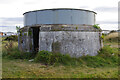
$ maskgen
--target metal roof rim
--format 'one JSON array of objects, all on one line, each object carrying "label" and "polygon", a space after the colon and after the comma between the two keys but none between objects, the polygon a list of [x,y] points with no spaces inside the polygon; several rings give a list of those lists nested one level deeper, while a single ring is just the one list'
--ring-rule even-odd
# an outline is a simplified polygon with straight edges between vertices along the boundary
[{"label": "metal roof rim", "polygon": [[40,11],[51,10],[78,10],[85,11],[92,12],[96,14],[98,14],[96,12],[88,10],[82,9],[69,8],[54,8],[50,9],[44,9],[38,10],[30,11],[23,13],[23,15],[27,13]]}]

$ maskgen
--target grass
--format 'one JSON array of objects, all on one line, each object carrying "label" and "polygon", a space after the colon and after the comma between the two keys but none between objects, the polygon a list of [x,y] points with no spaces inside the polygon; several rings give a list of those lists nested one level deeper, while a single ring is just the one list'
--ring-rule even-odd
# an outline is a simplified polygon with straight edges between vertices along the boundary
[{"label": "grass", "polygon": [[[115,39],[117,41],[118,38],[118,34],[119,34],[118,32],[110,33],[109,35],[105,36],[105,40],[107,40],[111,38],[111,39]],[[116,38],[116,39],[115,38]]]},{"label": "grass", "polygon": [[28,61],[19,59],[15,60],[3,59],[3,78],[100,78],[98,77],[103,78],[117,78],[118,74],[118,69],[117,65],[116,67],[104,67],[96,68],[88,67],[84,65],[80,66],[62,66],[64,65],[56,66],[49,66],[43,65],[39,63],[29,62]]},{"label": "grass", "polygon": [[104,45],[109,45],[114,48],[119,48],[118,43],[119,39],[118,34],[120,33],[117,32],[113,32],[115,33],[110,33],[110,34],[105,36],[104,41]]},{"label": "grass", "polygon": [[[24,57],[25,58],[21,58],[15,54],[13,53],[17,53],[18,49],[15,49],[17,45],[17,43],[16,42],[12,43],[14,44],[14,49],[13,47],[11,51],[10,49],[10,52],[8,48],[7,52],[3,52],[6,53],[11,52],[12,56],[11,54],[12,57],[5,55],[4,56],[2,62],[3,60],[3,65],[2,73],[3,73],[2,77],[5,78],[118,78],[118,75],[120,78],[120,76],[118,73],[118,47],[112,47],[105,43],[105,42],[109,42],[110,43],[108,39],[106,37],[108,36],[105,36],[106,39],[104,40],[104,48],[102,49],[101,50],[97,56],[84,56],[77,59],[75,58],[71,58],[67,55],[64,55],[64,58],[63,55],[55,54],[57,55],[52,55],[48,52],[45,51],[41,52],[38,53],[35,58],[36,60],[36,62],[29,62],[28,60],[33,58],[27,58],[25,57],[29,55],[19,55]],[[56,57],[58,58],[54,60],[56,61],[55,62],[51,64],[48,64],[52,62],[48,62],[54,59]],[[8,42],[6,41],[2,41],[4,42],[2,46],[4,47]],[[45,52],[50,55],[46,57],[43,53],[45,53]],[[112,42],[111,45],[115,45],[113,43],[117,44],[116,43],[118,42]],[[61,58],[62,59],[67,62],[63,62],[62,62]],[[3,49],[3,51],[6,50],[6,49]],[[44,61],[44,57],[45,59],[46,61]],[[14,54],[15,56],[13,57]],[[16,58],[17,56],[17,59],[14,58]],[[42,60],[41,57],[43,58]],[[114,52],[114,56],[113,54]],[[42,54],[42,56],[40,55]],[[45,64],[43,63],[45,62]],[[47,62],[47,65],[46,64]],[[67,66],[66,64],[67,63]]]}]

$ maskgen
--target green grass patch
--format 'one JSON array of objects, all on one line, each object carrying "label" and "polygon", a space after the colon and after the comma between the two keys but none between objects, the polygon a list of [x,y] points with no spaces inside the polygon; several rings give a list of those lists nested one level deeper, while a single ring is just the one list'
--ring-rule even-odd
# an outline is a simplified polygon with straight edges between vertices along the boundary
[{"label": "green grass patch", "polygon": [[118,51],[119,48],[112,48],[108,45],[104,46],[100,51],[97,52],[99,53],[98,56],[105,57],[103,58],[114,56],[118,56],[119,52]]},{"label": "green grass patch", "polygon": [[35,58],[35,62],[41,62],[45,64],[51,64],[49,65],[56,64],[65,64],[66,65],[70,63],[68,62],[70,62],[72,58],[68,55],[64,55],[59,53],[54,53],[47,51],[43,51],[45,50],[38,52]]},{"label": "green grass patch", "polygon": [[89,67],[95,67],[93,68],[99,67],[112,66],[110,67],[118,66],[118,49],[116,48],[112,48],[108,46],[103,47],[101,50],[100,50],[98,55],[96,56],[87,56],[89,55],[85,56],[82,56],[78,58],[74,58],[69,56],[68,54],[63,54],[65,55],[58,53],[54,53],[46,51],[42,51],[38,52],[35,58],[35,62],[42,62],[43,64],[50,65],[57,65],[55,64],[60,65],[60,64],[63,65],[71,66],[69,65],[74,66],[80,66],[85,65]]},{"label": "green grass patch", "polygon": [[4,57],[12,59],[32,59],[34,57],[33,53],[27,52],[22,52],[18,50],[18,47],[13,47],[15,48],[10,48],[12,49],[2,51],[3,54],[1,55]]},{"label": "green grass patch", "polygon": [[6,41],[8,42],[4,42],[4,44],[2,46],[2,57],[4,57],[12,59],[29,59],[34,58],[35,55],[33,53],[27,52],[23,52],[19,51],[17,43],[12,41]]},{"label": "green grass patch", "polygon": [[3,67],[2,74],[3,72],[2,77],[5,78],[118,78],[118,69],[117,65],[116,67],[99,67],[93,68],[85,66],[61,66],[63,65],[57,66],[52,66],[54,65],[49,66],[43,65],[39,63],[29,62],[25,60],[20,59],[12,60],[3,58]]}]

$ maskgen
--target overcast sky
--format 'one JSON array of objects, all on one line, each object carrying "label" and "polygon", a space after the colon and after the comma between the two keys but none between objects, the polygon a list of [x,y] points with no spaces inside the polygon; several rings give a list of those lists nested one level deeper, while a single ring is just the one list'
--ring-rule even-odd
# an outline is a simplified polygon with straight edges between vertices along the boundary
[{"label": "overcast sky", "polygon": [[42,9],[59,8],[70,8],[85,9],[95,11],[97,13],[96,18],[96,24],[100,24],[100,26],[102,29],[109,30],[117,30],[118,28],[118,1],[120,0],[0,0],[0,31],[5,31],[5,32],[9,31],[14,32],[15,30],[15,26],[19,26],[23,27],[24,26],[23,23],[23,13],[27,12],[28,11],[38,10]]}]

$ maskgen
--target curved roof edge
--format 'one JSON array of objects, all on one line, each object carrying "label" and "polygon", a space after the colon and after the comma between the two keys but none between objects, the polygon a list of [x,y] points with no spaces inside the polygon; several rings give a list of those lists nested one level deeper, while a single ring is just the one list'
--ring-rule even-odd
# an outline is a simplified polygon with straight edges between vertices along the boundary
[{"label": "curved roof edge", "polygon": [[83,9],[79,9],[69,8],[54,8],[50,9],[44,9],[38,10],[30,11],[23,13],[23,15],[30,12],[35,12],[39,11],[52,10],[78,10],[85,11],[92,12],[96,14],[98,14],[96,12],[88,10]]}]

